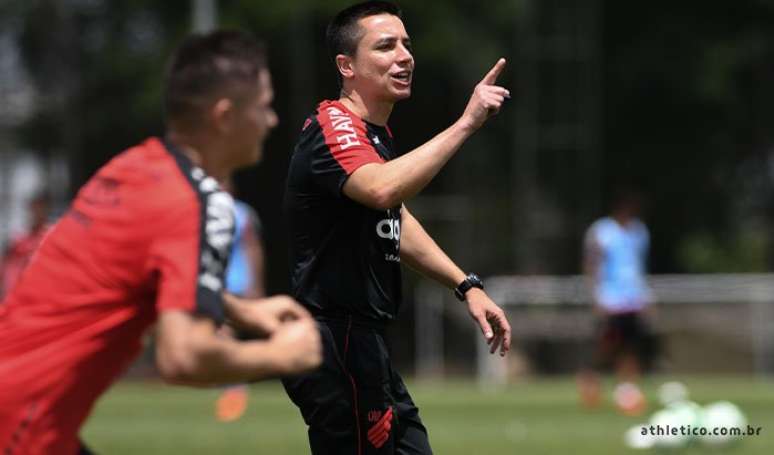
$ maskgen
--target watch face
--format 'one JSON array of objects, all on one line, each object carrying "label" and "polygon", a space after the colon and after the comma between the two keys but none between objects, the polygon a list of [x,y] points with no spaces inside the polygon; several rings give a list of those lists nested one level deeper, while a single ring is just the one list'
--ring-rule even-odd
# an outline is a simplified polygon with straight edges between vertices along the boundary
[{"label": "watch face", "polygon": [[470,273],[467,278],[471,284],[472,285],[474,286],[483,288],[483,283],[479,276],[474,273]]}]

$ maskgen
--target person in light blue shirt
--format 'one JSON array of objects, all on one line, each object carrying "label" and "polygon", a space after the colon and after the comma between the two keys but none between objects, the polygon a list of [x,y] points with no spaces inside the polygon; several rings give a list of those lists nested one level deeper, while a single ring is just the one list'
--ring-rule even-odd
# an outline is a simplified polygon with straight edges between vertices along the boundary
[{"label": "person in light blue shirt", "polygon": [[[264,276],[264,255],[260,220],[254,209],[246,203],[235,198],[234,202],[235,218],[235,234],[225,273],[225,288],[229,293],[242,298],[255,299],[265,297]],[[238,384],[226,388],[219,396],[215,403],[215,416],[218,421],[227,422],[238,420],[246,411],[248,404],[249,391],[246,385]],[[234,191],[233,182],[229,179],[222,183],[223,188],[233,195]],[[244,338],[239,334],[234,332],[228,328],[222,328],[223,335]]]},{"label": "person in light blue shirt", "polygon": [[628,190],[620,192],[614,201],[610,215],[595,221],[586,232],[584,243],[584,272],[588,278],[593,298],[593,307],[600,320],[592,369],[585,370],[578,376],[582,401],[589,406],[597,405],[600,399],[600,384],[596,370],[613,366],[620,383],[614,394],[616,405],[624,414],[636,415],[644,412],[646,405],[644,398],[636,384],[643,369],[652,359],[654,338],[646,316],[654,299],[647,282],[647,262],[650,240],[648,229],[640,219],[641,199],[637,193]]},{"label": "person in light blue shirt", "polygon": [[587,273],[592,277],[595,304],[599,306],[602,312],[608,314],[621,314],[641,311],[653,300],[646,281],[646,263],[649,245],[649,234],[646,226],[636,217],[622,216],[616,217],[605,217],[592,224],[586,235],[586,248]]},{"label": "person in light blue shirt", "polygon": [[226,290],[232,294],[245,298],[262,298],[265,293],[263,280],[264,258],[261,237],[261,228],[260,221],[255,211],[247,204],[235,198],[234,202],[235,214],[235,235],[226,270]]}]

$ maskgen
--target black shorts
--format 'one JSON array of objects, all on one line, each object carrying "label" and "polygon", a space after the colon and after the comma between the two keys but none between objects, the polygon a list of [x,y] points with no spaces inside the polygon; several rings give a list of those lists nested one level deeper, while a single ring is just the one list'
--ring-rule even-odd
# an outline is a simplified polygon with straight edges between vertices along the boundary
[{"label": "black shorts", "polygon": [[609,315],[600,321],[596,344],[595,367],[602,369],[610,368],[623,355],[634,355],[645,370],[650,369],[653,359],[657,352],[657,340],[644,317],[639,313],[632,312],[626,313]]},{"label": "black shorts", "polygon": [[419,417],[418,412],[400,376],[393,370],[381,328],[370,325],[359,324],[351,319],[335,320],[318,318],[324,353],[321,367],[310,373],[283,379],[283,384],[290,398],[299,408],[308,427],[309,442],[313,455],[427,455],[431,453],[426,430]]}]

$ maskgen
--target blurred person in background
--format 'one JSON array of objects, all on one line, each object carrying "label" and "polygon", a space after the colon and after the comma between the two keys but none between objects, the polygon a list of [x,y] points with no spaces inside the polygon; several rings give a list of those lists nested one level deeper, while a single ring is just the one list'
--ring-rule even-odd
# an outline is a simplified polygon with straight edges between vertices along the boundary
[{"label": "blurred person in background", "polygon": [[649,366],[654,352],[654,339],[647,314],[652,308],[653,296],[647,282],[647,262],[650,240],[648,229],[639,217],[642,207],[642,199],[639,193],[631,189],[626,188],[616,191],[610,215],[595,221],[586,232],[584,243],[584,272],[590,282],[593,298],[593,309],[599,320],[592,366],[581,371],[578,378],[580,396],[583,404],[589,407],[597,406],[601,399],[601,388],[598,370],[613,367],[619,382],[613,395],[616,406],[625,414],[638,415],[644,412],[647,404],[637,384],[644,367]]},{"label": "blurred person in background", "polygon": [[[62,219],[53,227],[0,311],[0,449],[6,454],[72,455],[89,452],[79,441],[78,432],[98,397],[116,380],[140,352],[142,335],[156,323],[156,361],[161,377],[172,383],[199,386],[251,381],[304,371],[320,363],[319,331],[310,315],[291,298],[278,295],[259,304],[224,293],[224,276],[234,230],[233,200],[218,184],[238,168],[255,163],[263,152],[263,142],[278,120],[272,106],[273,91],[263,46],[248,34],[236,31],[218,31],[203,35],[192,35],[181,44],[170,62],[164,83],[166,138],[150,138],[116,156],[85,184]],[[261,340],[241,341],[217,335],[217,327],[225,319],[240,328],[265,335]]]},{"label": "blurred person in background", "polygon": [[5,295],[9,293],[20,277],[50,227],[49,220],[51,209],[50,198],[47,192],[41,191],[30,200],[28,205],[29,227],[26,232],[13,238],[9,243],[0,262],[0,305]]},{"label": "blurred person in background", "polygon": [[[256,211],[244,201],[234,198],[235,220],[235,235],[226,270],[226,287],[229,293],[244,298],[258,299],[265,296],[265,261],[261,221]],[[224,190],[233,196],[235,192],[232,179],[228,179],[223,185]]]},{"label": "blurred person in background", "polygon": [[285,202],[291,237],[292,287],[294,296],[313,313],[321,327],[324,350],[322,367],[308,374],[282,379],[285,387],[309,427],[309,441],[313,454],[432,454],[426,430],[402,380],[392,366],[384,335],[385,326],[396,318],[401,301],[401,262],[448,288],[462,301],[494,352],[504,356],[510,347],[510,326],[502,310],[488,297],[478,276],[464,272],[441,250],[403,203],[421,191],[473,133],[498,111],[510,92],[495,83],[506,62],[501,58],[475,89],[462,115],[454,124],[417,149],[399,155],[387,124],[395,103],[410,96],[414,64],[410,42],[396,4],[376,1],[356,4],[338,13],[328,27],[327,42],[342,86],[339,99],[323,101],[306,120],[290,164]]},{"label": "blurred person in background", "polygon": [[[233,178],[228,178],[222,185],[223,189],[234,197],[235,221],[235,232],[233,244],[229,256],[225,279],[226,290],[231,294],[242,298],[259,299],[265,296],[264,275],[265,258],[261,230],[261,223],[257,213],[250,205],[236,198]],[[245,413],[248,403],[248,389],[245,383],[227,387],[220,395],[216,401],[215,408],[215,416],[220,421],[226,422],[238,420]],[[221,330],[227,336],[233,336],[238,335],[228,326],[223,326]]]}]

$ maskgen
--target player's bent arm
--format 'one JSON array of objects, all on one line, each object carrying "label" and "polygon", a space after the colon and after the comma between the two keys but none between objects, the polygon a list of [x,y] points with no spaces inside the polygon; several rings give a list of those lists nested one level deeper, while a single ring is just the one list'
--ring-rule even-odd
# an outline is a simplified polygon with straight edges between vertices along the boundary
[{"label": "player's bent arm", "polygon": [[181,311],[163,311],[158,320],[156,355],[156,362],[161,375],[167,381],[184,385],[201,386],[258,380],[306,371],[319,365],[321,358],[319,333],[314,323],[308,320],[299,320],[286,323],[267,340],[242,342],[216,335],[214,321]]},{"label": "player's bent arm", "polygon": [[425,276],[438,282],[450,289],[455,289],[465,278],[465,274],[448,256],[427,233],[416,218],[403,206],[401,213],[401,225],[400,256],[401,260],[414,270]]},{"label": "player's bent arm", "polygon": [[468,137],[481,127],[486,119],[497,113],[505,99],[510,97],[509,91],[505,88],[494,85],[498,76],[505,65],[505,59],[500,59],[476,87],[461,117],[451,126],[421,146],[398,158],[385,163],[370,163],[362,166],[353,172],[343,186],[343,191],[346,196],[366,206],[377,209],[388,209],[399,205],[415,195],[425,187],[456,152]]},{"label": "player's bent arm", "polygon": [[283,322],[301,319],[311,319],[311,315],[291,297],[286,295],[279,295],[258,299],[247,299],[238,297],[228,293],[224,293],[223,298],[225,313],[228,323],[238,329],[250,332],[255,335],[262,336],[271,335]]},{"label": "player's bent arm", "polygon": [[472,131],[463,127],[457,122],[418,148],[396,159],[383,163],[371,163],[361,166],[348,178],[343,187],[343,191],[346,196],[366,206],[377,209],[387,209],[397,206],[418,193],[430,182],[470,135]]}]

